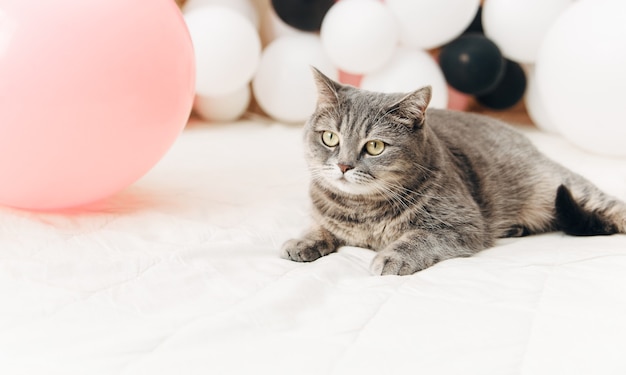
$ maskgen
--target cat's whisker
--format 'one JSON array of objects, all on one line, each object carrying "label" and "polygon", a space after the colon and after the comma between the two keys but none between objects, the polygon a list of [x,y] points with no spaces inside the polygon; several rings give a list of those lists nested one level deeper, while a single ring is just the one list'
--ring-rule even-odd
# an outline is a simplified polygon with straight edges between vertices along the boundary
[{"label": "cat's whisker", "polygon": [[[419,210],[422,215],[431,219],[447,227],[451,226],[448,222],[430,213],[424,209],[424,199],[430,200],[433,199],[442,199],[451,198],[434,194],[427,194],[423,192],[409,189],[396,182],[377,179],[370,175],[357,170],[354,174],[354,183],[371,188],[373,192],[381,196],[394,207],[397,212],[401,212],[412,209]],[[333,165],[325,165],[314,167],[310,167],[311,179],[324,183],[327,178],[327,173],[335,169]],[[430,182],[433,186],[437,185]]]},{"label": "cat's whisker", "polygon": [[388,201],[401,211],[409,208],[413,205],[417,205],[418,203],[417,199],[413,197],[409,196],[405,194],[399,194],[395,186],[385,181],[378,181],[374,186],[379,193]]},{"label": "cat's whisker", "polygon": [[438,216],[432,214],[424,208],[424,202],[415,195],[421,198],[441,198],[438,196],[428,196],[424,194],[416,192],[399,185],[386,181],[381,181],[381,185],[377,186],[378,190],[385,196],[390,198],[395,203],[399,203],[406,209],[410,208],[419,210],[423,214],[447,227],[451,227],[450,223],[442,219]]},{"label": "cat's whisker", "polygon": [[388,198],[387,201],[391,202],[397,209],[400,213],[411,208],[410,204],[406,202],[397,194],[396,194],[391,190],[383,188],[379,190]]},{"label": "cat's whisker", "polygon": [[[386,184],[390,188],[396,189],[403,192],[407,193],[409,195],[422,197],[427,198],[432,198],[449,199],[455,196],[444,196],[436,194],[427,194],[422,191],[416,191],[408,188],[396,182],[386,181],[380,181]],[[427,182],[433,186],[438,188],[442,188],[442,186],[431,181]]]}]

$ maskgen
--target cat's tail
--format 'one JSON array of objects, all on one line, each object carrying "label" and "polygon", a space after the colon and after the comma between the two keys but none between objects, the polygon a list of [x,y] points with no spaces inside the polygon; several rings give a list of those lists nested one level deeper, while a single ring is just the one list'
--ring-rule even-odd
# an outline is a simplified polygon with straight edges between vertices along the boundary
[{"label": "cat's tail", "polygon": [[619,233],[626,233],[626,205],[622,202],[608,197],[598,191],[593,192],[599,194],[597,197],[592,194],[585,194],[585,199],[575,199],[570,190],[565,185],[560,185],[557,190],[555,202],[556,220],[558,229],[564,231],[566,234],[580,236],[603,235],[607,235]]}]

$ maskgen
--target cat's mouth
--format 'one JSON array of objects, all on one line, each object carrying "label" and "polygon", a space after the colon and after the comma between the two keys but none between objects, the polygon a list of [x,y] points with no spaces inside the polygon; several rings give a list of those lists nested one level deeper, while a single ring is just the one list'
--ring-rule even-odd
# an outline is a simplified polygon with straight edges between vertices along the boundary
[{"label": "cat's mouth", "polygon": [[347,188],[352,185],[355,185],[355,183],[348,180],[345,175],[343,175],[335,179],[332,179],[331,182],[333,185],[342,187],[343,188]]},{"label": "cat's mouth", "polygon": [[347,175],[344,174],[329,181],[330,185],[337,190],[350,195],[367,195],[372,193],[371,187],[361,182],[354,181]]}]

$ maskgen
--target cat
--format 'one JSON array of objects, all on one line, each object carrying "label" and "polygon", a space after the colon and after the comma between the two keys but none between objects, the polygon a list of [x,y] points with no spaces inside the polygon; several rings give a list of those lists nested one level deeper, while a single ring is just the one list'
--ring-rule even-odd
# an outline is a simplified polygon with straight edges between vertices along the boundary
[{"label": "cat", "polygon": [[447,259],[470,256],[493,245],[498,238],[528,235],[560,230],[572,235],[605,235],[626,232],[626,204],[604,193],[584,178],[552,161],[538,151],[524,135],[501,121],[479,114],[428,108],[432,89],[425,87],[407,94],[391,94],[372,92],[335,82],[313,68],[318,94],[317,107],[304,126],[305,156],[311,173],[310,192],[314,225],[300,238],[287,241],[281,248],[282,257],[301,262],[311,261],[334,252],[343,245],[368,248],[377,252],[370,267],[372,272],[379,275],[409,275]]}]

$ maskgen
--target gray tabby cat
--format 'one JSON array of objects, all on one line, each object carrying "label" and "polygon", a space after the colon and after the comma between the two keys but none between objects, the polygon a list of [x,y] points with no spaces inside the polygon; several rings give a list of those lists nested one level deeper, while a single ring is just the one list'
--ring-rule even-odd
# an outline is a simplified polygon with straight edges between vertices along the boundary
[{"label": "gray tabby cat", "polygon": [[626,204],[606,195],[588,181],[545,157],[522,135],[504,123],[481,115],[427,108],[431,95],[431,87],[425,87],[409,94],[386,94],[366,91],[334,82],[314,69],[318,92],[317,108],[305,126],[306,157],[312,176],[310,190],[313,206],[314,226],[300,239],[288,240],[282,247],[282,257],[296,261],[311,261],[334,252],[343,245],[363,247],[378,251],[371,265],[372,273],[406,275],[424,269],[446,259],[469,256],[494,245],[496,238],[526,235],[558,230],[574,235],[594,235],[626,233]]}]

